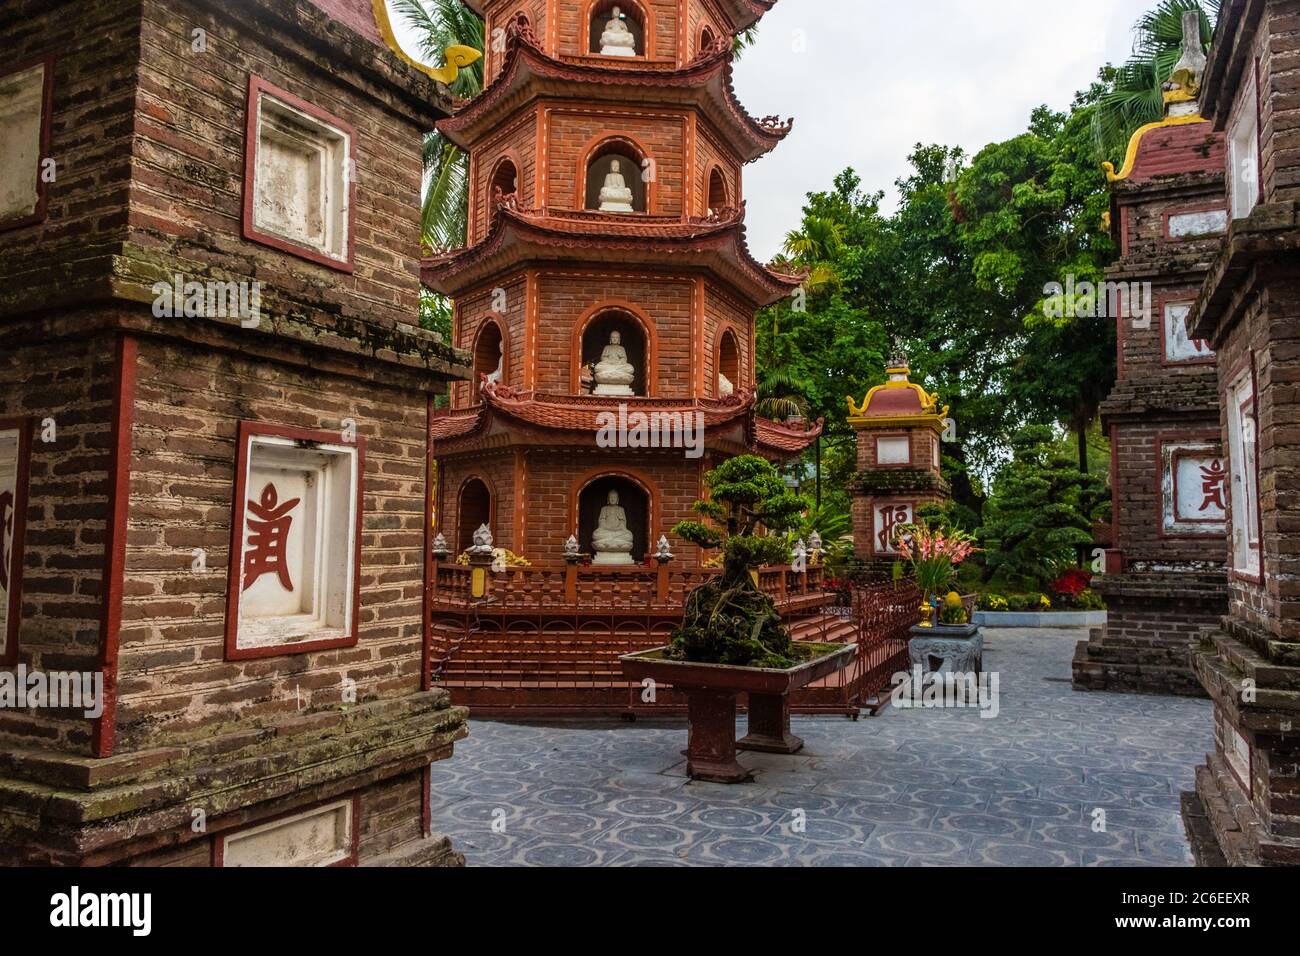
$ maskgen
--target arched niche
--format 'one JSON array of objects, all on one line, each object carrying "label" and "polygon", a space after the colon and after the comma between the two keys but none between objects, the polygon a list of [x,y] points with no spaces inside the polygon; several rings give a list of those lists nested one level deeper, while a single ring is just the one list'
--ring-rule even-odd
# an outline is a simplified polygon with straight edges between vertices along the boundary
[{"label": "arched niche", "polygon": [[602,38],[611,20],[617,15],[632,36],[634,45],[634,56],[639,58],[647,55],[647,41],[646,16],[640,5],[633,0],[598,0],[592,5],[589,17],[589,35],[588,52],[597,55],[615,55],[630,59],[626,54],[604,54],[603,49]]},{"label": "arched niche", "polygon": [[503,196],[517,194],[519,190],[519,178],[518,169],[514,161],[507,157],[500,160],[493,171],[488,190],[489,211],[495,210],[495,202],[498,192]]},{"label": "arched niche", "polygon": [[714,44],[716,40],[716,35],[711,27],[707,24],[702,27],[700,33],[696,53],[697,55]]},{"label": "arched niche", "polygon": [[625,185],[632,193],[631,205],[634,213],[644,213],[648,211],[648,185],[643,177],[644,156],[641,150],[629,140],[621,137],[608,140],[592,149],[587,159],[585,181],[584,209],[600,211],[601,203],[600,194],[616,163]]},{"label": "arched niche", "polygon": [[493,520],[493,502],[491,490],[488,485],[482,478],[476,476],[466,480],[462,485],[458,496],[457,509],[457,555],[472,547],[474,531],[485,524],[491,529]]},{"label": "arched niche", "polygon": [[[634,396],[648,396],[654,362],[653,344],[641,319],[628,309],[613,306],[595,312],[581,329],[579,346],[580,366],[594,366],[601,362],[604,351],[611,341],[611,334],[617,332],[628,361],[635,368],[635,377],[631,385]],[[594,392],[595,382],[583,383],[580,375],[578,384],[579,390],[589,394]]]},{"label": "arched niche", "polygon": [[725,176],[720,167],[714,166],[709,174],[708,185],[708,209],[712,212],[718,212],[732,205],[730,200]]},{"label": "arched niche", "polygon": [[587,482],[578,492],[576,504],[578,538],[584,552],[594,555],[593,538],[602,511],[608,504],[610,491],[617,492],[618,504],[625,512],[627,528],[631,532],[633,541],[631,555],[634,563],[643,563],[650,549],[651,494],[641,482],[623,474],[610,474],[596,477]]},{"label": "arched niche", "polygon": [[496,319],[488,319],[481,326],[476,336],[473,347],[473,365],[474,373],[471,385],[471,397],[474,402],[480,401],[484,375],[492,376],[500,366],[501,372],[501,383],[505,385],[508,372],[508,348],[502,327]]},{"label": "arched niche", "polygon": [[[717,352],[717,371],[731,383],[734,389],[738,390],[741,386],[741,354],[738,339],[734,330],[729,327],[724,327],[719,337]],[[721,397],[721,382],[718,381],[718,393]]]}]

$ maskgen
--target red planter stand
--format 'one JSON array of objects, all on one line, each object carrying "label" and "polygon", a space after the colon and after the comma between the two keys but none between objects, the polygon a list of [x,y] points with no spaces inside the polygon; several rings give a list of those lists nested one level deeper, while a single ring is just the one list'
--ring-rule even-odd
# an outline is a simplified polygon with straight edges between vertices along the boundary
[{"label": "red planter stand", "polygon": [[[857,645],[826,646],[824,655],[785,671],[672,661],[663,657],[668,648],[660,648],[619,658],[626,678],[639,683],[648,678],[660,684],[672,687],[688,699],[688,774],[692,779],[731,784],[752,781],[752,774],[737,762],[736,749],[793,755],[803,747],[803,741],[790,732],[789,693],[850,666],[857,653]],[[749,734],[737,744],[735,737],[736,699],[741,692],[749,695]]]}]

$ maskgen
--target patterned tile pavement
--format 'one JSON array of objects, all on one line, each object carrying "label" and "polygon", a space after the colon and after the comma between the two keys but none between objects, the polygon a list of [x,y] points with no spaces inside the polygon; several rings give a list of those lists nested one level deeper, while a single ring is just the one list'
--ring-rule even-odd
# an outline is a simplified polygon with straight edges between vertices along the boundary
[{"label": "patterned tile pavement", "polygon": [[[433,829],[447,833],[473,866],[584,866],[776,865],[781,866],[1184,866],[1192,863],[1179,815],[1179,793],[1193,784],[1193,769],[1211,746],[1210,705],[1198,700],[1074,692],[1069,684],[1071,655],[1082,631],[986,630],[985,668],[999,677],[999,714],[990,720],[976,710],[886,709],[878,718],[796,718],[794,731],[806,740],[805,752],[795,756],[741,754],[741,762],[757,772],[754,784],[734,787],[690,782],[685,775],[685,727],[680,722],[562,722],[523,724],[471,720],[470,736],[457,745],[455,757],[432,768]],[[1094,827],[1098,809],[1105,812],[1104,831]]]}]

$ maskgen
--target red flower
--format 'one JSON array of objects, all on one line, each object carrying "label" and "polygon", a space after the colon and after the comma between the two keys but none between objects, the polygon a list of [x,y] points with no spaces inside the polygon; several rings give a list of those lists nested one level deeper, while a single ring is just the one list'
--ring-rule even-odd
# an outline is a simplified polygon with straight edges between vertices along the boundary
[{"label": "red flower", "polygon": [[1052,589],[1057,594],[1076,598],[1091,586],[1092,575],[1085,570],[1076,568],[1069,570],[1063,574],[1054,582]]}]

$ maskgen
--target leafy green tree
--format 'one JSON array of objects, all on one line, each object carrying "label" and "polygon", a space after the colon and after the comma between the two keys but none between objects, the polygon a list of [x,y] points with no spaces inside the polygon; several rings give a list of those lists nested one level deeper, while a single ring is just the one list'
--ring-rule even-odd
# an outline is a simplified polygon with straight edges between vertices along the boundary
[{"label": "leafy green tree", "polygon": [[708,521],[681,521],[672,532],[682,539],[706,549],[723,549],[723,574],[692,592],[686,602],[684,618],[672,641],[673,655],[693,662],[780,668],[791,667],[795,661],[792,641],[771,598],[757,587],[749,572],[767,565],[784,565],[790,560],[789,546],[784,534],[769,534],[764,529],[785,529],[797,526],[807,502],[789,492],[774,465],[757,456],[738,456],[722,463],[704,476],[709,498],[695,502],[694,511]]},{"label": "leafy green tree", "polygon": [[1092,543],[1092,523],[1098,519],[1109,495],[1103,478],[1079,471],[1069,457],[1061,454],[1055,445],[1053,431],[1045,426],[1029,426],[1012,437],[1013,461],[999,473],[984,512],[984,524],[978,535],[985,552],[985,581],[996,579],[1019,587],[1042,588],[1074,562],[1078,549]]}]

